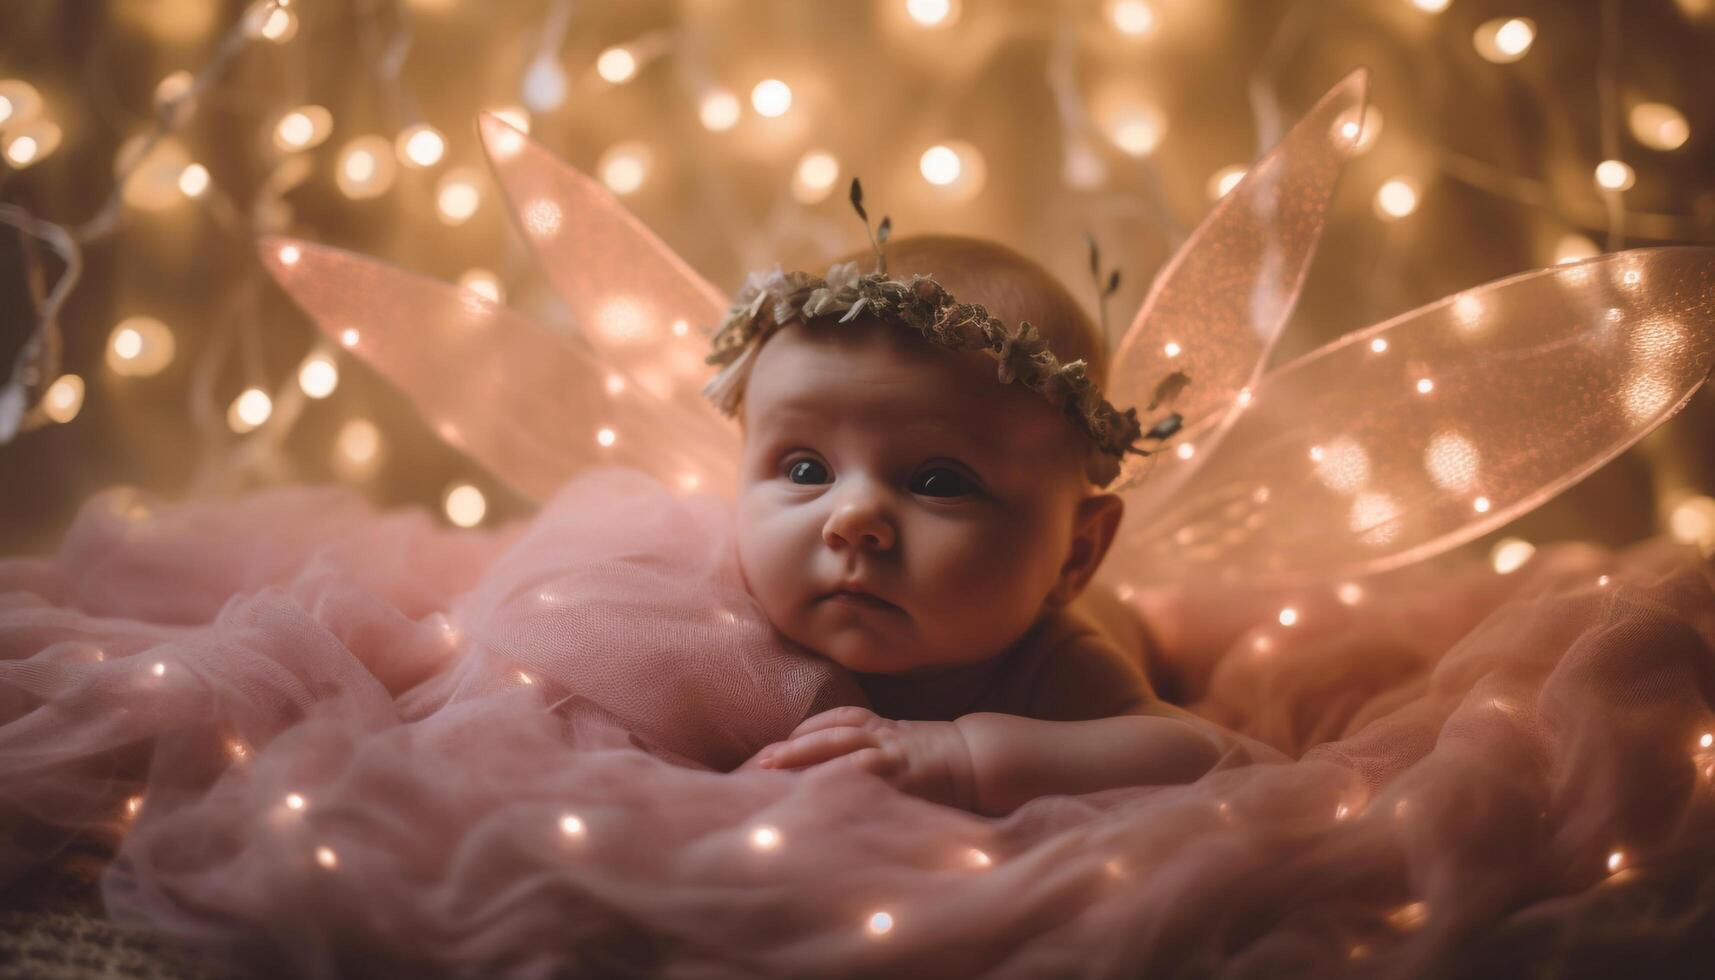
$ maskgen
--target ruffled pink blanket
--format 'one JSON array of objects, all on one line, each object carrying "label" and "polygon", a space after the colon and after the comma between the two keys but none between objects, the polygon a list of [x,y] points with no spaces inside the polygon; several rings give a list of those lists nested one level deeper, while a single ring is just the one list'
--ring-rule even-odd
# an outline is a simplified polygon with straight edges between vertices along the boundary
[{"label": "ruffled pink blanket", "polygon": [[[605,469],[575,480],[533,519],[491,534],[438,530],[423,513],[377,513],[346,489],[288,488],[232,501],[166,505],[136,494],[106,493],[88,504],[54,560],[0,562],[0,883],[46,860],[73,833],[122,834],[103,889],[112,916],[173,932],[255,968],[305,975],[1035,976],[1520,974],[1546,965],[1569,975],[1709,970],[1715,953],[1715,747],[1715,569],[1662,542],[1617,555],[1581,546],[1552,547],[1508,577],[1475,563],[1423,567],[1364,584],[1364,595],[1191,593],[1147,596],[1151,618],[1193,709],[1295,759],[1215,772],[1196,784],[1039,799],[1004,819],[984,819],[905,796],[869,775],[727,770],[813,712],[863,698],[849,675],[781,645],[739,580],[727,507],[715,497],[677,498],[639,472]],[[1286,603],[1300,614],[1290,629],[1276,621]]]}]

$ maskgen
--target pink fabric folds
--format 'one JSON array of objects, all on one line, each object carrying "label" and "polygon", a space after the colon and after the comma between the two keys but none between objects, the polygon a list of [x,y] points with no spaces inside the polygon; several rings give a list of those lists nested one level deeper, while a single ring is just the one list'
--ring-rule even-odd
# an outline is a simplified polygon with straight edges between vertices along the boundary
[{"label": "pink fabric folds", "polygon": [[113,916],[178,933],[255,970],[304,975],[1008,976],[1517,974],[1550,956],[1571,975],[1706,968],[1715,885],[1715,748],[1700,743],[1715,727],[1715,568],[1662,542],[1615,554],[1575,545],[1546,548],[1512,576],[1454,561],[1361,583],[1363,593],[1153,592],[1144,604],[1193,710],[1283,750],[1295,761],[1215,772],[1197,784],[1038,799],[1006,819],[983,819],[902,796],[871,776],[724,771],[823,707],[861,700],[850,676],[783,645],[742,587],[727,506],[716,497],[678,497],[637,471],[606,469],[573,480],[534,518],[495,533],[447,532],[419,513],[378,513],[345,490],[293,488],[227,501],[169,505],[128,493],[92,500],[53,560],[0,562],[0,882],[11,882],[73,832],[113,836],[117,852],[103,886]]}]

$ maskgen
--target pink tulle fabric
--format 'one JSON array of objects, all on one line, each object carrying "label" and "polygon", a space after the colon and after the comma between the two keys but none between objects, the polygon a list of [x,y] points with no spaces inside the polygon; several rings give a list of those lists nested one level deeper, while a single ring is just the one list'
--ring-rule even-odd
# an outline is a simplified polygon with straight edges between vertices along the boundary
[{"label": "pink tulle fabric", "polygon": [[[0,882],[14,883],[73,834],[112,835],[117,852],[102,885],[111,916],[177,934],[247,970],[313,976],[1312,976],[1518,975],[1549,962],[1571,976],[1707,969],[1715,888],[1715,753],[1699,742],[1715,725],[1715,568],[1662,541],[1615,554],[1575,544],[1548,548],[1507,577],[1465,558],[1362,582],[1362,597],[1191,589],[1142,597],[1168,673],[1192,710],[1283,752],[1287,760],[1216,771],[1197,783],[1038,799],[1005,819],[981,818],[902,795],[871,775],[728,770],[814,712],[863,699],[849,675],[781,643],[742,586],[728,505],[715,496],[677,496],[636,470],[608,469],[577,477],[532,518],[496,532],[446,531],[419,512],[378,513],[348,489],[289,487],[230,501],[166,504],[132,492],[90,501],[53,559],[0,562]],[[1290,629],[1276,619],[1286,602],[1300,614]]]}]

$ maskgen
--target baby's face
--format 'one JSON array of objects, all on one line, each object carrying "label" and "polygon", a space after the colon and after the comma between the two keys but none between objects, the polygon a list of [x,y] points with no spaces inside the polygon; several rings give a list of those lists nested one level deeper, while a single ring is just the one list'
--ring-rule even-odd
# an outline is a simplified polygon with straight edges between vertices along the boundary
[{"label": "baby's face", "polygon": [[[1015,642],[1035,621],[1055,587],[1070,546],[1078,503],[1087,493],[1077,432],[1036,391],[997,382],[995,360],[980,351],[953,351],[926,344],[891,325],[860,321],[843,325],[790,325],[766,342],[747,382],[744,410],[745,447],[739,488],[738,546],[746,583],[771,620],[788,638],[856,672],[875,673],[923,672],[989,659]],[[866,600],[836,595],[854,586],[876,598]]]}]

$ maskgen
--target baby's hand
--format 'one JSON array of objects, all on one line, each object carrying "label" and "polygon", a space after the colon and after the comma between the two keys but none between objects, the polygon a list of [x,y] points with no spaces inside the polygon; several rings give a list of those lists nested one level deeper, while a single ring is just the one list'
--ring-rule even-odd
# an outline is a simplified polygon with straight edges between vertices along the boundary
[{"label": "baby's hand", "polygon": [[829,710],[805,720],[785,741],[766,747],[755,757],[760,767],[770,769],[792,769],[820,765],[858,768],[884,778],[902,791],[944,804],[969,810],[974,804],[975,782],[970,752],[964,736],[953,722],[889,720],[861,707],[847,706]]}]

